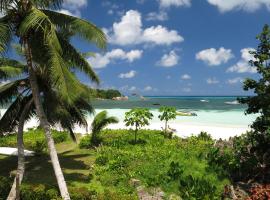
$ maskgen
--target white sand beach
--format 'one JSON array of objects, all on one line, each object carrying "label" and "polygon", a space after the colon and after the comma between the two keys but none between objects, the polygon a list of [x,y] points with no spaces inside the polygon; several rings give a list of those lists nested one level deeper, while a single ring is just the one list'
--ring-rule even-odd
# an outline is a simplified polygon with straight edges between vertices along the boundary
[{"label": "white sand beach", "polygon": [[[250,130],[249,124],[251,124],[252,120],[255,119],[255,116],[246,116],[242,113],[236,112],[226,112],[222,113],[218,112],[202,112],[198,112],[198,117],[177,117],[177,119],[168,123],[170,127],[176,130],[175,135],[182,137],[188,137],[192,135],[197,135],[203,131],[208,133],[215,139],[227,139],[234,136],[242,134]],[[106,128],[115,129],[127,129],[123,121],[125,112],[129,110],[123,109],[107,109],[110,116],[118,116],[120,123],[110,125]],[[155,115],[149,126],[143,127],[146,129],[162,130],[162,127],[164,127],[164,123],[159,121],[158,116],[158,110],[150,110]],[[87,119],[89,126],[89,131],[82,127],[76,126],[74,131],[77,133],[85,134],[90,132],[90,126],[94,116],[89,116]],[[39,124],[36,119],[32,119],[25,124],[25,130],[29,128],[35,127]],[[100,112],[103,109],[97,109],[96,113]],[[62,129],[58,127],[53,127],[60,130]]]}]

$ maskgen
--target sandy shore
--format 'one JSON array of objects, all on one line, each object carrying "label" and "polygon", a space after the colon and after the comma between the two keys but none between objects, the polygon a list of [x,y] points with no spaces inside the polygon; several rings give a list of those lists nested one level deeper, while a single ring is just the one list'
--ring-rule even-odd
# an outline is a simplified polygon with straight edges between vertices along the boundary
[{"label": "sandy shore", "polygon": [[[182,123],[177,123],[171,122],[173,123],[169,123],[169,126],[174,129],[176,129],[176,131],[175,135],[179,136],[180,137],[188,137],[193,135],[197,135],[201,132],[203,131],[208,133],[215,139],[227,139],[234,136],[242,134],[251,129],[248,127],[243,126],[217,125],[198,124]],[[147,126],[143,128],[147,129],[158,130],[162,130],[162,127],[164,127],[164,124],[160,122],[154,122]],[[113,124],[108,126],[107,128],[114,129],[127,129],[127,128],[122,121],[117,124]],[[35,127],[38,125],[38,121],[35,119],[31,119],[25,126],[25,131],[29,128]],[[77,126],[76,125],[74,132],[84,134],[88,133],[86,129],[78,126]],[[55,127],[56,129],[61,130],[61,128],[57,127]],[[88,120],[89,124],[91,124],[91,120]]]},{"label": "sandy shore", "polygon": [[[247,127],[230,127],[214,126],[200,125],[180,124],[176,123],[172,123],[168,125],[173,129],[177,129],[176,130],[175,136],[176,135],[180,137],[188,137],[193,135],[197,135],[201,132],[203,131],[208,133],[215,139],[219,139],[219,138],[223,139],[227,139],[234,136],[240,135],[244,133],[249,130],[251,129]],[[145,127],[145,129],[160,130],[161,130],[164,125],[163,123],[151,123],[151,125]],[[119,124],[107,126],[109,127],[107,128],[114,129],[127,129],[124,124],[125,123],[117,123]],[[86,133],[85,129],[79,128],[81,127],[76,127],[76,132],[81,133]]]}]

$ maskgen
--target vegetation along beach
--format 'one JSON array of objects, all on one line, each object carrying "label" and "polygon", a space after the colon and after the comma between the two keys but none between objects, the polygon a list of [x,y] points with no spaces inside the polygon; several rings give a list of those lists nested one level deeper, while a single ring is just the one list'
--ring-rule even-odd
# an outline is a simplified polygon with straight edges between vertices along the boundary
[{"label": "vegetation along beach", "polygon": [[153,1],[141,0],[127,1],[65,0],[0,0],[0,200],[180,200],[270,200],[270,39],[269,14],[270,0],[221,1],[217,0],[159,0]]}]

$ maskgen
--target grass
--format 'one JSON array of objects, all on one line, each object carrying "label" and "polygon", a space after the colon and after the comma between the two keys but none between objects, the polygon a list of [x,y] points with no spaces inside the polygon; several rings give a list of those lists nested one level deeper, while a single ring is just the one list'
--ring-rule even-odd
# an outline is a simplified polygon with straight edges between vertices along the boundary
[{"label": "grass", "polygon": [[[101,195],[105,194],[109,191],[119,197],[124,196],[122,199],[134,199],[136,195],[136,191],[129,183],[132,178],[139,179],[146,188],[160,188],[169,196],[170,194],[183,195],[183,189],[180,189],[181,185],[190,183],[194,184],[203,180],[202,184],[209,184],[215,186],[214,196],[219,199],[223,189],[224,185],[230,183],[224,173],[211,167],[208,163],[207,159],[207,155],[212,145],[212,141],[204,140],[193,137],[185,140],[177,138],[171,139],[167,139],[158,131],[147,131],[143,130],[138,133],[139,139],[138,144],[134,144],[133,140],[134,136],[132,131],[124,130],[104,130],[101,135],[103,139],[103,143],[99,148],[85,149],[80,149],[78,145],[69,140],[55,145],[57,149],[61,165],[67,182],[69,186],[80,187],[84,187]],[[56,181],[48,154],[26,158],[26,170],[24,183],[33,184],[42,184],[56,186]],[[0,176],[8,177],[16,168],[16,157],[12,156],[0,156]],[[188,176],[192,176],[192,181]],[[180,183],[184,181],[187,183]]]}]

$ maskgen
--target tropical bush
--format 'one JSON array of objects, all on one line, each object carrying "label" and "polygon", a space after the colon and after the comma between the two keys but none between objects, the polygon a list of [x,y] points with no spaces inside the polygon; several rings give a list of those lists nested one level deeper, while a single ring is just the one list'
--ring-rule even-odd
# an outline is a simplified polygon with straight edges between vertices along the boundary
[{"label": "tropical bush", "polygon": [[125,113],[125,117],[124,121],[126,126],[131,126],[131,127],[135,126],[134,134],[135,138],[134,137],[134,142],[137,143],[137,134],[139,129],[147,125],[149,125],[149,119],[150,121],[153,117],[153,114],[148,110],[150,109],[144,108],[135,108]]},{"label": "tropical bush", "polygon": [[8,196],[12,182],[11,178],[8,178],[0,176],[0,200],[6,200],[7,195]]},{"label": "tropical bush", "polygon": [[164,131],[165,135],[166,137],[166,135],[170,138],[172,138],[172,134],[171,130],[170,132],[167,131],[168,127],[168,121],[171,120],[176,119],[177,113],[176,114],[176,109],[175,107],[171,107],[163,106],[159,108],[159,112],[161,113],[158,117],[161,121],[165,121]]},{"label": "tropical bush", "polygon": [[[44,133],[42,129],[30,129],[24,133],[24,144],[26,149],[35,151],[37,153],[41,153],[45,151],[47,147],[47,143],[45,139]],[[13,135],[9,135],[0,137],[0,146],[5,147],[17,147],[17,135],[15,134],[11,134]],[[59,143],[66,141],[69,139],[69,133],[65,131],[60,131],[52,130],[52,134],[55,142],[56,144]]]},{"label": "tropical bush", "polygon": [[104,144],[96,149],[96,158],[94,167],[91,170],[92,178],[90,184],[92,186],[102,185],[105,190],[106,188],[119,194],[137,194],[133,187],[128,184],[132,178],[139,179],[146,188],[161,188],[167,194],[176,194],[184,199],[220,199],[223,191],[223,187],[230,182],[225,175],[224,169],[215,170],[208,162],[208,155],[213,147],[213,142],[202,139],[198,137],[193,137],[183,140],[179,138],[168,139],[164,138],[162,131],[144,130],[139,130],[141,140],[146,142],[135,145],[132,144],[132,132],[125,130],[104,130],[101,134]]},{"label": "tropical bush", "polygon": [[107,111],[103,111],[99,113],[95,116],[95,117],[91,125],[92,132],[91,137],[91,145],[96,146],[100,144],[101,140],[99,135],[102,129],[103,129],[110,124],[114,124],[119,122],[117,118],[115,117],[109,117]]}]

